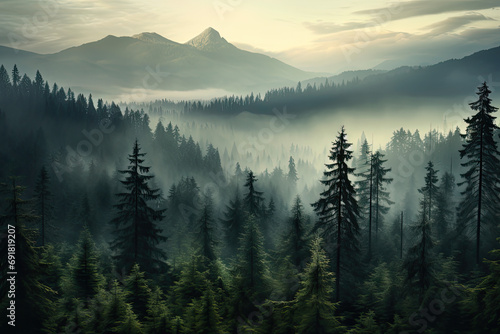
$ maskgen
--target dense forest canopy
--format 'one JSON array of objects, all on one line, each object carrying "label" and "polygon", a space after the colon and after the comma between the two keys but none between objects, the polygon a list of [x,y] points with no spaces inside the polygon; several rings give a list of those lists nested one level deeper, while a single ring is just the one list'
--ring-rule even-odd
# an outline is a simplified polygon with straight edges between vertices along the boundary
[{"label": "dense forest canopy", "polygon": [[[464,120],[467,127],[447,132],[395,129],[388,144],[376,148],[364,134],[352,137],[347,127],[333,127],[328,152],[291,142],[285,147],[267,143],[261,151],[234,143],[233,150],[221,152],[209,139],[195,140],[190,130],[203,129],[204,122],[196,123],[196,113],[252,111],[308,96],[294,108],[304,109],[317,92],[324,94],[343,88],[329,84],[272,91],[262,97],[216,99],[209,103],[182,102],[183,111],[191,114],[186,128],[176,124],[184,122],[182,113],[163,113],[154,124],[151,119],[155,112],[129,109],[46,82],[38,71],[33,80],[15,67],[10,71],[0,65],[0,152],[2,277],[8,277],[9,234],[15,233],[15,317],[11,319],[20,333],[416,333],[498,333],[500,326],[500,244],[500,150],[500,131],[495,120],[496,107],[486,82],[478,87],[477,100],[470,104],[471,116]],[[12,289],[8,280],[0,282],[1,305],[8,316]],[[11,332],[12,326],[2,320],[2,333]]]}]

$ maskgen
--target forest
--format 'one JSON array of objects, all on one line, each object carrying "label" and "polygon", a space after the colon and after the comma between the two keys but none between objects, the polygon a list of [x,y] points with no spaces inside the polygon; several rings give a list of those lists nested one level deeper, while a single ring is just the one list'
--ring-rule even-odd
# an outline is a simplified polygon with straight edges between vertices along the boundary
[{"label": "forest", "polygon": [[[329,150],[318,150],[291,141],[277,148],[266,147],[258,156],[242,151],[229,139],[224,152],[207,137],[198,135],[206,126],[197,115],[268,110],[286,100],[300,110],[318,95],[330,98],[352,83],[277,89],[260,96],[220,98],[205,104],[199,101],[168,102],[146,112],[81,94],[47,82],[38,71],[34,79],[2,65],[0,69],[0,239],[2,333],[448,333],[500,333],[500,129],[496,124],[496,109],[487,81],[479,86],[463,129],[456,128],[444,133],[432,128],[427,132],[402,128],[394,130],[389,141],[377,149],[363,133],[354,140],[347,127],[332,124]],[[189,117],[174,112],[171,108],[182,109]],[[292,103],[304,95],[303,105]]]}]

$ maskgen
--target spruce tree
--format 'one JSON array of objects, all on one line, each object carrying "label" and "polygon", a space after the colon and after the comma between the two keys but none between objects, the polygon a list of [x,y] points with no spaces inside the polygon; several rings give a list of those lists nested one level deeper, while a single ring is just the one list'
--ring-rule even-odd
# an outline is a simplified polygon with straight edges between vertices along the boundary
[{"label": "spruce tree", "polygon": [[459,157],[468,159],[461,165],[469,170],[460,175],[463,180],[458,186],[465,184],[466,188],[461,193],[463,197],[458,210],[459,224],[475,231],[476,241],[476,248],[475,252],[476,264],[480,264],[481,252],[481,231],[488,227],[493,227],[497,224],[499,215],[498,203],[500,202],[500,193],[499,178],[500,154],[493,133],[500,128],[493,121],[497,118],[491,115],[499,109],[491,105],[490,92],[485,81],[478,89],[478,100],[469,104],[472,110],[477,111],[475,115],[466,119],[467,126],[466,133],[461,136],[466,140]]},{"label": "spruce tree", "polygon": [[246,223],[245,228],[240,240],[240,247],[238,251],[238,256],[233,269],[233,297],[236,301],[237,306],[235,311],[241,315],[246,316],[255,309],[252,303],[256,301],[264,301],[270,291],[270,282],[269,271],[265,251],[263,245],[263,237],[254,216],[250,215]]},{"label": "spruce tree", "polygon": [[306,334],[313,334],[334,333],[340,329],[340,323],[338,319],[335,315],[337,305],[332,302],[333,296],[332,288],[335,280],[333,273],[329,269],[329,261],[324,251],[321,247],[321,239],[317,238],[312,242],[311,255],[311,259],[301,276],[301,287],[296,296],[294,302],[295,302],[294,309],[296,329],[297,333]]},{"label": "spruce tree", "polygon": [[168,333],[171,328],[172,324],[168,307],[164,298],[163,293],[159,287],[155,287],[152,292],[148,301],[147,308],[147,314],[146,318],[145,327],[147,333],[158,334]]},{"label": "spruce tree", "polygon": [[391,171],[391,168],[386,168],[382,165],[388,161],[383,159],[384,155],[378,150],[373,156],[373,194],[372,198],[374,202],[373,205],[373,211],[375,223],[375,240],[377,243],[378,237],[378,233],[381,228],[382,224],[383,215],[387,214],[389,209],[388,205],[394,204],[389,198],[389,193],[386,189],[385,185],[391,183],[393,179],[386,177],[386,174]]},{"label": "spruce tree", "polygon": [[196,248],[197,254],[201,256],[207,264],[212,264],[216,259],[216,252],[215,250],[216,244],[214,232],[213,205],[213,201],[212,197],[210,193],[204,195],[204,202],[200,217],[198,221],[198,225],[195,231],[195,235],[194,244]]},{"label": "spruce tree", "polygon": [[243,210],[243,204],[241,200],[240,195],[239,188],[237,188],[235,192],[234,199],[230,200],[229,205],[226,206],[226,211],[222,220],[222,224],[224,229],[225,245],[227,257],[233,257],[239,247],[239,238],[243,230],[245,220],[245,216]]},{"label": "spruce tree", "polygon": [[288,221],[282,243],[280,253],[284,256],[289,256],[291,263],[298,269],[300,270],[308,256],[309,251],[307,246],[308,244],[308,232],[305,226],[305,220],[302,202],[299,196],[297,195],[293,203],[294,203],[291,211],[291,215]]},{"label": "spruce tree", "polygon": [[63,288],[65,296],[69,301],[73,298],[78,298],[83,302],[85,307],[88,305],[88,301],[97,293],[99,288],[103,282],[103,278],[99,271],[99,255],[97,251],[88,228],[85,227],[83,231],[81,232],[76,250],[68,264],[67,273],[63,281]]},{"label": "spruce tree", "polygon": [[357,169],[361,171],[355,175],[361,179],[355,182],[360,216],[365,222],[367,225],[367,236],[368,242],[367,251],[368,261],[371,257],[372,253],[372,223],[373,213],[372,215],[373,207],[373,165],[374,159],[367,140],[365,139],[361,147],[360,155],[357,161]]},{"label": "spruce tree", "polygon": [[427,221],[432,223],[434,217],[432,214],[436,206],[436,198],[438,194],[439,190],[437,185],[438,179],[437,175],[438,171],[434,169],[434,165],[433,165],[432,161],[429,161],[427,167],[425,168],[427,172],[425,178],[425,184],[422,188],[417,191],[424,196],[422,200],[426,201],[427,215]]},{"label": "spruce tree", "polygon": [[[23,194],[26,188],[17,184],[17,178],[11,177],[11,186],[2,185],[7,194],[6,203],[6,212],[0,216],[0,224],[4,231],[14,230],[15,239],[4,237],[0,238],[0,250],[3,255],[0,260],[2,281],[0,283],[1,306],[3,311],[3,320],[0,326],[1,331],[7,333],[13,328],[7,322],[13,320],[5,317],[11,312],[7,310],[10,300],[15,300],[15,328],[18,333],[52,332],[52,319],[54,308],[52,300],[55,292],[41,282],[46,273],[46,266],[41,262],[39,249],[34,246],[36,231],[26,228],[26,224],[34,222],[38,218],[32,214],[29,201],[23,199]],[[15,272],[15,299],[7,298],[11,281],[6,280],[13,277],[7,272]],[[15,240],[15,264],[8,263],[8,248],[14,246],[7,240]]]},{"label": "spruce tree", "polygon": [[257,191],[255,188],[254,183],[259,180],[254,176],[254,173],[250,170],[247,174],[246,182],[244,186],[247,187],[248,191],[245,196],[244,201],[245,208],[246,212],[250,215],[254,215],[257,219],[261,217],[261,204],[263,200],[263,192]]},{"label": "spruce tree", "polygon": [[414,245],[408,250],[403,266],[406,272],[405,283],[409,289],[414,291],[418,297],[419,305],[423,302],[426,292],[433,284],[435,279],[434,272],[434,263],[432,250],[434,246],[431,229],[431,225],[428,219],[427,200],[423,198],[420,204],[421,209],[419,215],[418,222],[411,227],[416,239]]},{"label": "spruce tree", "polygon": [[291,191],[295,191],[297,182],[298,180],[297,172],[296,168],[295,161],[291,155],[290,157],[288,166],[289,170],[286,178],[290,186]]},{"label": "spruce tree", "polygon": [[145,278],[145,273],[141,272],[138,264],[134,264],[131,271],[129,275],[125,280],[124,288],[127,293],[127,300],[132,306],[133,311],[137,315],[140,320],[144,319],[147,313],[148,305],[149,300],[151,296],[151,289],[149,288],[147,280]]},{"label": "spruce tree", "polygon": [[441,180],[436,197],[435,204],[436,202],[436,208],[434,217],[435,219],[435,229],[436,239],[439,240],[439,250],[446,255],[450,255],[451,250],[450,237],[449,233],[454,219],[454,200],[455,178],[451,173],[445,172],[441,178]]},{"label": "spruce tree", "polygon": [[160,199],[159,189],[151,189],[147,182],[154,176],[145,174],[149,172],[150,168],[143,165],[145,153],[140,153],[140,148],[136,139],[133,149],[133,153],[128,156],[130,164],[127,170],[122,170],[118,172],[127,176],[121,182],[127,192],[118,193],[119,203],[114,206],[119,212],[111,222],[115,227],[115,238],[111,245],[112,250],[116,253],[114,257],[122,268],[130,269],[135,262],[148,273],[158,272],[166,267],[166,253],[158,247],[159,242],[166,241],[166,237],[161,235],[162,231],[155,222],[162,221],[164,210],[155,210],[147,202]]},{"label": "spruce tree", "polygon": [[348,150],[351,144],[347,142],[346,134],[343,126],[340,132],[330,151],[329,159],[333,162],[325,165],[327,169],[324,173],[324,179],[319,181],[328,188],[321,193],[319,200],[313,204],[314,209],[319,217],[319,218],[312,231],[320,230],[321,234],[327,244],[331,244],[333,249],[332,253],[335,257],[336,291],[336,301],[340,300],[341,269],[347,269],[348,264],[352,265],[356,263],[359,252],[359,228],[358,221],[359,211],[354,188],[348,176],[354,173],[354,168],[350,168],[347,163],[352,157],[352,151]]}]

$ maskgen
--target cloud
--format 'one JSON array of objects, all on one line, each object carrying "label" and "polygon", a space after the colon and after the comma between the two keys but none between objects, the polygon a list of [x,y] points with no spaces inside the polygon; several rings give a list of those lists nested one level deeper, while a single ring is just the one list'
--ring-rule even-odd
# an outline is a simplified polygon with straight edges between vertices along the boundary
[{"label": "cloud", "polygon": [[452,32],[470,23],[477,21],[481,21],[494,20],[483,15],[478,13],[470,13],[465,15],[447,18],[447,19],[440,21],[424,27],[421,29],[428,30],[432,30],[425,36],[435,36]]},{"label": "cloud", "polygon": [[354,14],[363,15],[369,15],[375,17],[379,17],[385,21],[385,22],[420,16],[446,13],[464,11],[473,11],[494,8],[499,6],[498,0],[470,0],[448,1],[424,0],[417,0],[398,3],[395,3],[391,6],[359,11],[354,12]]},{"label": "cloud", "polygon": [[364,28],[368,26],[375,24],[373,23],[351,22],[340,24],[335,23],[319,21],[320,22],[304,22],[303,25],[308,29],[317,34],[328,34],[335,33],[343,31]]}]

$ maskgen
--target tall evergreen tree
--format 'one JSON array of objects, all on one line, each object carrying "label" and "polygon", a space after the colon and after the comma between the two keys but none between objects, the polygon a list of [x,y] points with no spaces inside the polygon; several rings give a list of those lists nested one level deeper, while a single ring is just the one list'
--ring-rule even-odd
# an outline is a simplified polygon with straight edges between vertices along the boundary
[{"label": "tall evergreen tree", "polygon": [[437,175],[438,171],[434,169],[434,165],[433,165],[432,161],[429,161],[426,170],[427,172],[425,178],[425,184],[420,190],[419,188],[419,193],[423,195],[423,200],[426,201],[427,215],[427,221],[432,222],[434,218],[432,214],[436,206],[436,198],[438,194],[439,190],[437,185],[438,179]]},{"label": "tall evergreen tree", "polygon": [[45,246],[46,236],[46,228],[49,220],[52,216],[53,207],[51,203],[52,193],[50,189],[50,178],[46,169],[44,165],[40,171],[35,187],[35,197],[37,202],[38,212],[40,219],[40,225],[41,246]]},{"label": "tall evergreen tree", "polygon": [[215,262],[217,258],[216,253],[216,248],[217,242],[215,238],[215,233],[213,213],[213,200],[211,194],[207,193],[205,195],[203,208],[199,219],[197,228],[195,231],[195,245],[197,254],[201,256],[206,267],[209,271],[212,279],[217,279],[217,274],[215,266]]},{"label": "tall evergreen tree", "polygon": [[355,182],[360,216],[367,223],[367,231],[368,247],[367,251],[368,259],[370,259],[372,254],[372,220],[373,216],[372,212],[373,206],[373,165],[374,159],[367,140],[365,139],[361,147],[360,155],[357,161],[358,169],[360,171],[357,175],[360,179]]},{"label": "tall evergreen tree", "polygon": [[133,311],[137,315],[140,320],[144,319],[147,313],[148,305],[151,295],[151,289],[149,288],[147,280],[145,278],[145,273],[141,272],[138,264],[134,264],[131,271],[129,276],[125,280],[124,286],[127,293],[127,300],[132,306]]},{"label": "tall evergreen tree", "polygon": [[[3,320],[0,325],[1,332],[9,333],[14,327],[8,325],[8,321],[13,320],[5,317],[11,312],[6,310],[10,305],[9,300],[15,300],[15,331],[21,333],[33,333],[37,332],[48,333],[52,332],[52,319],[54,308],[52,300],[54,291],[47,286],[41,283],[46,269],[40,260],[39,250],[34,245],[36,231],[25,228],[25,224],[31,223],[38,218],[32,214],[28,201],[22,198],[26,188],[17,184],[17,178],[11,177],[12,186],[3,185],[7,194],[6,202],[7,206],[6,211],[0,218],[0,222],[4,230],[14,230],[15,239],[2,237],[0,241],[0,249],[3,255],[0,261],[1,274],[3,278],[0,283],[1,306],[3,311]],[[16,272],[15,279],[15,299],[7,298],[7,293],[10,289],[11,281],[6,279],[13,277],[6,272]],[[9,240],[15,240],[15,264],[7,263],[8,247],[13,247]]]},{"label": "tall evergreen tree", "polygon": [[237,188],[233,200],[230,200],[229,205],[226,206],[226,211],[224,214],[224,218],[222,221],[225,233],[225,242],[228,256],[231,257],[235,254],[240,245],[239,244],[239,239],[244,227],[245,217],[243,210],[243,204],[240,198],[239,188]]},{"label": "tall evergreen tree", "polygon": [[254,216],[250,215],[246,223],[245,228],[240,241],[240,247],[238,251],[238,257],[234,266],[234,297],[237,301],[238,305],[236,311],[245,316],[252,312],[254,308],[252,304],[255,300],[262,301],[269,296],[270,288],[270,284],[269,271],[265,251],[263,247],[263,237]]},{"label": "tall evergreen tree", "polygon": [[343,126],[338,136],[331,149],[329,158],[332,162],[325,165],[327,169],[324,173],[324,179],[319,181],[328,188],[321,193],[319,200],[313,204],[314,209],[320,218],[315,225],[312,231],[321,230],[321,235],[327,243],[332,245],[335,262],[336,286],[336,301],[340,300],[341,268],[346,268],[348,264],[352,265],[356,262],[359,251],[359,243],[358,239],[360,229],[357,220],[359,215],[359,211],[354,188],[348,176],[354,173],[354,168],[348,167],[347,163],[352,157],[352,151],[348,150],[351,144],[347,142],[346,134]]},{"label": "tall evergreen tree", "polygon": [[97,251],[90,232],[86,226],[80,235],[76,250],[69,262],[66,276],[63,280],[63,288],[65,296],[70,301],[74,298],[78,298],[87,306],[89,301],[98,291],[103,282],[103,278],[99,271],[99,263],[98,261],[99,255]]},{"label": "tall evergreen tree", "polygon": [[373,211],[375,223],[375,240],[377,243],[378,237],[378,233],[381,228],[383,215],[387,214],[389,209],[388,205],[394,204],[389,198],[389,193],[386,189],[385,185],[391,183],[393,179],[386,177],[386,174],[391,171],[391,168],[386,168],[382,165],[388,161],[383,159],[384,155],[379,151],[372,155],[373,163],[372,161],[373,168],[373,190],[372,188]]},{"label": "tall evergreen tree", "polygon": [[244,186],[247,187],[248,191],[245,196],[244,201],[245,209],[249,215],[253,215],[257,218],[260,218],[261,214],[261,204],[263,200],[263,192],[257,191],[253,184],[259,180],[254,176],[254,173],[250,170],[247,174],[246,182]]},{"label": "tall evergreen tree", "polygon": [[294,201],[290,217],[287,224],[283,240],[281,243],[281,254],[284,256],[289,256],[292,263],[297,269],[302,269],[305,260],[307,259],[309,251],[307,247],[308,243],[307,232],[305,225],[305,220],[302,202],[299,196],[297,196]]},{"label": "tall evergreen tree", "polygon": [[289,170],[287,176],[287,181],[288,181],[292,191],[294,191],[295,190],[298,179],[297,171],[296,168],[295,161],[292,156],[290,156],[289,161],[288,168]]},{"label": "tall evergreen tree", "polygon": [[455,207],[454,199],[455,179],[452,173],[445,172],[441,178],[441,180],[436,197],[435,204],[436,202],[436,209],[434,217],[435,219],[435,229],[436,239],[440,242],[438,250],[446,255],[450,255],[451,247],[449,234],[454,218],[454,205]]},{"label": "tall evergreen tree", "polygon": [[416,238],[416,242],[408,251],[402,267],[406,270],[405,282],[408,288],[414,291],[418,297],[419,304],[423,303],[424,297],[426,292],[433,283],[434,279],[433,266],[433,255],[431,251],[434,246],[431,230],[431,225],[428,219],[427,200],[423,198],[420,204],[421,208],[419,216],[419,221],[411,228]]},{"label": "tall evergreen tree", "polygon": [[493,121],[497,118],[491,115],[499,109],[491,105],[490,91],[485,81],[478,89],[478,100],[469,104],[472,110],[477,111],[475,115],[466,119],[467,127],[466,133],[462,135],[466,142],[460,152],[460,157],[468,159],[461,165],[469,169],[460,176],[464,179],[459,185],[466,184],[466,189],[462,193],[463,199],[459,206],[458,216],[462,227],[475,228],[476,242],[476,264],[480,264],[481,252],[481,231],[486,227],[493,226],[497,223],[499,215],[498,203],[500,202],[500,192],[499,179],[500,153],[494,138],[494,132],[500,128]]},{"label": "tall evergreen tree", "polygon": [[154,210],[147,202],[160,199],[159,189],[150,189],[148,182],[153,176],[144,174],[149,172],[150,168],[143,165],[145,153],[140,153],[140,148],[136,139],[133,149],[133,153],[128,156],[130,164],[127,170],[122,170],[118,172],[126,175],[125,180],[120,181],[127,192],[117,193],[120,202],[114,206],[119,210],[117,216],[111,221],[115,228],[115,238],[110,247],[116,252],[115,258],[123,268],[131,268],[135,262],[147,272],[157,272],[166,267],[165,261],[166,253],[158,247],[159,243],[167,239],[161,235],[161,230],[154,221],[162,221],[164,210]]},{"label": "tall evergreen tree", "polygon": [[320,334],[337,332],[340,328],[340,323],[338,319],[335,315],[337,305],[332,302],[333,294],[332,288],[335,280],[333,273],[330,273],[328,259],[325,253],[321,248],[321,238],[316,238],[313,242],[311,250],[311,259],[301,276],[301,288],[296,295],[294,309],[296,328],[297,333],[310,334]]}]

